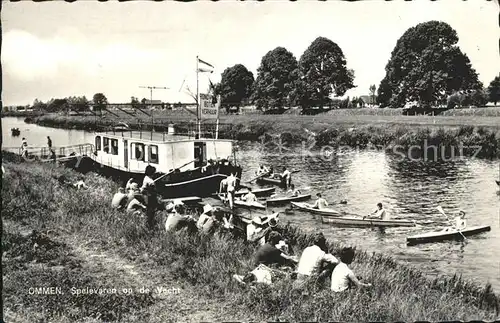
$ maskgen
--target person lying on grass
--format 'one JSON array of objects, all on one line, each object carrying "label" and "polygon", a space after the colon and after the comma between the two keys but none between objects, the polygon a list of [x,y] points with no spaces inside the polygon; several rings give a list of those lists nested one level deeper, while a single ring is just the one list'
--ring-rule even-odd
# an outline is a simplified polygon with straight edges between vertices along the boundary
[{"label": "person lying on grass", "polygon": [[327,253],[328,249],[326,245],[326,239],[322,233],[319,233],[314,236],[313,245],[306,248],[303,251],[298,264],[297,271],[296,287],[301,287],[304,282],[309,279],[316,279],[321,286],[326,277],[330,276],[333,269],[339,262],[336,257],[329,253]]},{"label": "person lying on grass", "polygon": [[276,274],[281,272],[270,268],[273,266],[296,265],[297,261],[296,257],[290,256],[282,252],[282,251],[275,247],[282,239],[281,235],[276,231],[272,231],[269,235],[269,241],[263,245],[259,247],[254,256],[254,264],[256,268],[244,276],[235,274],[233,278],[243,285],[251,283],[260,283],[271,284]]},{"label": "person lying on grass", "polygon": [[341,250],[339,257],[340,257],[340,261],[335,268],[332,273],[331,278],[331,290],[335,292],[342,292],[346,290],[351,289],[354,285],[360,288],[363,287],[370,287],[372,284],[361,282],[356,276],[352,270],[348,267],[352,262],[355,256],[354,248],[345,248]]}]

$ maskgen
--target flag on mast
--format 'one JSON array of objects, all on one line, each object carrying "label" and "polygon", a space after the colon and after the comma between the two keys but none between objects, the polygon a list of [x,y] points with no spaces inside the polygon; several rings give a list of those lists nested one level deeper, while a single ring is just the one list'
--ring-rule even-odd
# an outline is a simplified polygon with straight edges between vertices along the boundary
[{"label": "flag on mast", "polygon": [[215,67],[211,64],[198,58],[198,62],[199,64],[203,64],[206,66],[202,66],[198,68],[198,72],[207,72],[212,73]]}]

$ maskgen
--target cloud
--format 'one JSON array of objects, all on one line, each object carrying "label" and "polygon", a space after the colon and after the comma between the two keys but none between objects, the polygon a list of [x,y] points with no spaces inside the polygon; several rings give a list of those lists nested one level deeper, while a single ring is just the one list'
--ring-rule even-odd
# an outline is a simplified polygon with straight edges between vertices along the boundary
[{"label": "cloud", "polygon": [[32,81],[38,79],[46,79],[57,78],[62,71],[71,68],[74,75],[87,76],[97,76],[103,71],[110,73],[127,69],[134,71],[142,69],[146,66],[150,66],[161,59],[161,53],[157,51],[133,47],[129,45],[113,43],[101,46],[90,44],[76,32],[69,32],[60,33],[52,38],[39,38],[23,30],[12,30],[4,34],[2,62],[6,72],[12,78],[24,81]]}]

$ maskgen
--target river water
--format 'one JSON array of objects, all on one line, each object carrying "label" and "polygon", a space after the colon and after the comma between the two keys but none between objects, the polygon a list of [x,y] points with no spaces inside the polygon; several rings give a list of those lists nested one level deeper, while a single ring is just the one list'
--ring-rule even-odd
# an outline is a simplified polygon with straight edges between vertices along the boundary
[{"label": "river water", "polygon": [[[266,145],[260,143],[240,142],[238,146],[238,159],[244,169],[243,180],[252,178],[257,167],[262,163],[276,167],[286,166],[301,171],[293,175],[293,181],[297,187],[313,195],[320,191],[330,203],[345,199],[349,204],[332,206],[341,211],[364,215],[374,210],[378,202],[382,202],[391,216],[414,220],[418,223],[417,227],[386,229],[384,233],[378,230],[334,227],[321,223],[320,217],[298,211],[281,215],[281,221],[293,223],[310,232],[322,232],[328,237],[349,245],[358,246],[370,252],[374,251],[390,255],[402,262],[408,262],[431,275],[458,273],[481,284],[491,282],[496,292],[500,291],[500,256],[497,249],[500,244],[500,197],[495,180],[499,178],[499,161],[468,158],[444,162],[403,160],[398,156],[375,151],[351,151],[337,157],[326,157],[318,151],[309,151],[300,147],[291,148]],[[22,136],[27,139],[29,146],[46,146],[47,136],[51,136],[54,147],[88,142],[93,143],[93,134],[82,131],[50,128],[24,123],[22,118],[2,118],[2,147],[20,147]],[[464,209],[468,218],[468,225],[491,225],[491,232],[469,237],[468,243],[454,242],[436,243],[407,247],[405,239],[410,235],[441,229],[447,220],[434,209],[440,204],[449,215]],[[21,131],[20,137],[12,137],[10,131],[11,127],[18,127]]]}]

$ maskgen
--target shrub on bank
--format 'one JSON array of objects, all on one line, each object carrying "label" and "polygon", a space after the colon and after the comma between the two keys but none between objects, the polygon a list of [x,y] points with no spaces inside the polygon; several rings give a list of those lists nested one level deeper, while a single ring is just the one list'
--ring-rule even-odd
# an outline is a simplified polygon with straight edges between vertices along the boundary
[{"label": "shrub on bank", "polygon": [[[252,269],[251,258],[255,248],[239,240],[223,236],[203,237],[182,232],[165,235],[160,222],[156,232],[152,233],[145,229],[145,221],[110,209],[109,204],[111,197],[118,185],[96,174],[87,174],[85,180],[90,189],[81,191],[60,189],[56,179],[61,173],[76,179],[78,175],[72,171],[52,165],[10,163],[5,165],[7,172],[3,179],[2,196],[2,207],[9,209],[9,221],[18,221],[18,215],[22,215],[26,222],[36,227],[65,228],[83,242],[92,241],[116,250],[129,259],[139,262],[147,261],[147,266],[155,266],[160,276],[164,273],[187,282],[209,297],[222,297],[233,300],[238,307],[262,319],[283,320],[390,321],[494,319],[497,314],[498,300],[489,287],[480,288],[457,277],[441,277],[433,281],[420,272],[379,254],[370,255],[358,250],[353,270],[374,285],[371,289],[355,290],[337,295],[326,289],[318,291],[311,288],[305,293],[293,289],[291,281],[285,280],[277,282],[274,287],[258,286],[256,290],[243,289],[232,280],[232,274],[245,272]],[[12,308],[14,303],[28,305],[31,299],[18,296],[18,289],[25,288],[27,283],[41,283],[28,277],[43,277],[44,281],[56,282],[63,278],[52,272],[41,274],[28,270],[15,270],[4,273],[11,287],[4,292],[7,307]],[[298,253],[311,243],[311,236],[294,227],[288,225],[279,227],[281,232],[289,238],[293,248]],[[106,312],[111,306],[136,306],[121,299],[109,299],[102,308],[90,297],[86,307],[88,313]],[[28,200],[31,209],[39,208],[41,212],[28,214],[19,213],[20,206]],[[69,313],[69,303],[65,301],[52,313]],[[343,246],[330,241],[329,247],[334,254]],[[150,304],[148,300],[136,300],[144,308]],[[15,199],[15,193],[27,195],[27,199]],[[21,178],[27,186],[17,192]],[[82,273],[81,279],[92,279]]]}]

